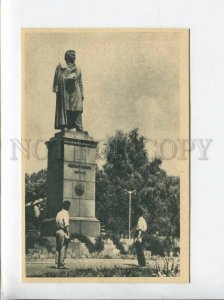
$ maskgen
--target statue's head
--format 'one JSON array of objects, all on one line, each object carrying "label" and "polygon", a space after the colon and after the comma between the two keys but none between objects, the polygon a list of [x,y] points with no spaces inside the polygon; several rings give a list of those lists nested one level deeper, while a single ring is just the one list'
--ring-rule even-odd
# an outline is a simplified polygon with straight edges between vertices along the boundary
[{"label": "statue's head", "polygon": [[65,57],[64,55],[66,63],[74,63],[76,56],[76,54],[74,50],[69,50],[65,52]]}]

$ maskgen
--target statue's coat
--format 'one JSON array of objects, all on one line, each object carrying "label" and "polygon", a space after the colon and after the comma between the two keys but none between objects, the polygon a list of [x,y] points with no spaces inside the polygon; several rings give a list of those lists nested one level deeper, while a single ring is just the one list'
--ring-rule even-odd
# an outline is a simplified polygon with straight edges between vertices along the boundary
[{"label": "statue's coat", "polygon": [[53,90],[56,94],[56,102],[55,125],[55,129],[60,129],[64,126],[67,126],[68,122],[67,117],[67,110],[82,113],[83,111],[83,98],[84,100],[83,92],[83,88],[81,75],[81,71],[74,64],[73,68],[63,67],[59,64],[56,69],[54,79],[53,86]]}]

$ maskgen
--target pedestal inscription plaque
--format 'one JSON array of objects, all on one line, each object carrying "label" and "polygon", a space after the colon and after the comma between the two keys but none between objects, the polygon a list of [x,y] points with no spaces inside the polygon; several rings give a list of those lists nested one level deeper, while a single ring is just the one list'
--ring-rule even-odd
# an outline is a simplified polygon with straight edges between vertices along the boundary
[{"label": "pedestal inscription plaque", "polygon": [[95,174],[96,162],[95,164],[97,142],[90,137],[87,132],[78,132],[71,130],[58,133],[46,143],[48,148],[48,173],[47,196],[47,218],[42,224],[41,236],[54,236],[55,232],[55,217],[57,213],[61,208],[63,200],[69,200],[71,203],[69,214],[70,214],[70,232],[79,232],[90,237],[94,237],[100,234],[100,223],[95,217]]}]

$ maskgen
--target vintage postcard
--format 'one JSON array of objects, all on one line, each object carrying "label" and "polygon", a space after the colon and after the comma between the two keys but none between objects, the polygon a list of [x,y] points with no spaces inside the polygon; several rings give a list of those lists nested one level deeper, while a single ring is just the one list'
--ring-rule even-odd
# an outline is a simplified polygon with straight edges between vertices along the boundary
[{"label": "vintage postcard", "polygon": [[[22,170],[22,280],[28,282],[133,282],[188,283],[190,279],[189,227],[190,223],[189,198],[189,125],[189,29],[38,29],[24,28],[21,32],[22,76],[22,143],[21,148],[23,153]],[[18,147],[15,140],[14,148]]]}]

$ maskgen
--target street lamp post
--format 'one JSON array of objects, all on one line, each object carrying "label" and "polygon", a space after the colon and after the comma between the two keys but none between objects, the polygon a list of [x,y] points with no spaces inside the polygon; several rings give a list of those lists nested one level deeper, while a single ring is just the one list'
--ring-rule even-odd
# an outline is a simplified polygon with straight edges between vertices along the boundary
[{"label": "street lamp post", "polygon": [[129,240],[131,237],[131,210],[132,198],[132,194],[133,194],[137,191],[135,190],[131,191],[125,190],[126,194],[127,192],[129,196]]}]

